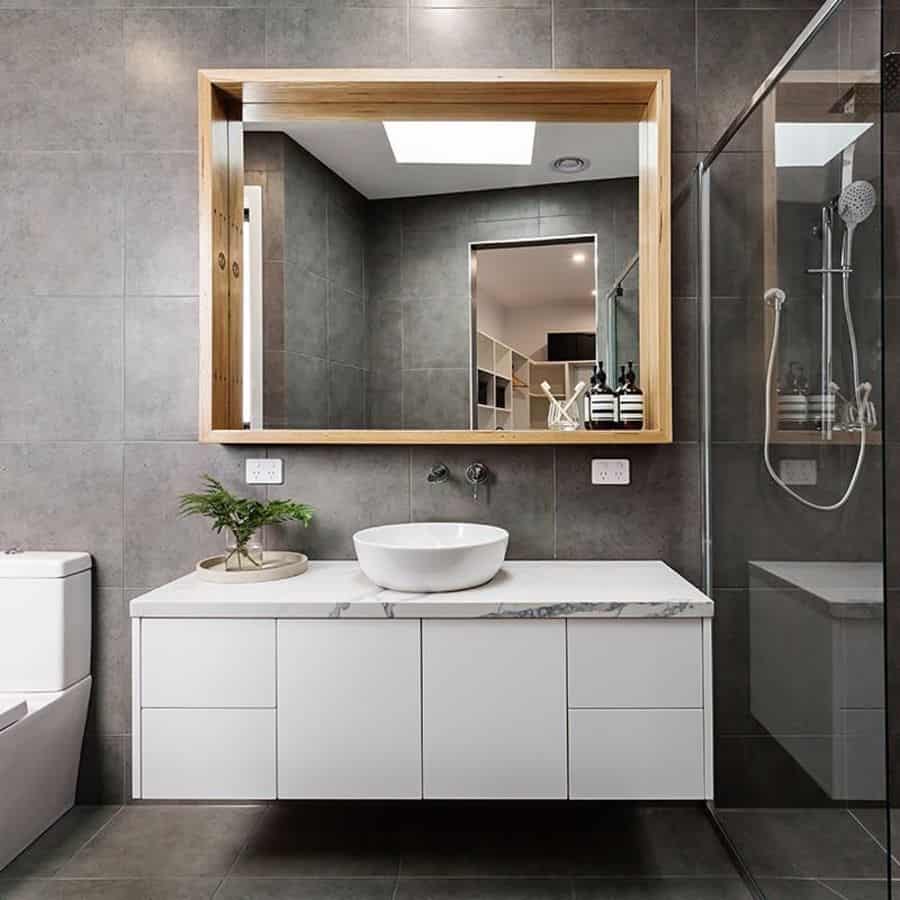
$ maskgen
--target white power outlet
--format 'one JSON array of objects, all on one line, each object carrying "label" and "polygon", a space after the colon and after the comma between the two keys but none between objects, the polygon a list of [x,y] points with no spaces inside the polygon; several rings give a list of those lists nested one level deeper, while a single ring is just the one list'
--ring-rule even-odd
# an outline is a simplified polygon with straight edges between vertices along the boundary
[{"label": "white power outlet", "polygon": [[779,463],[779,474],[782,481],[789,485],[817,485],[817,461],[813,459],[781,459]]},{"label": "white power outlet", "polygon": [[593,459],[591,468],[592,484],[597,485],[630,485],[630,461],[626,459]]},{"label": "white power outlet", "polygon": [[283,459],[247,459],[245,469],[246,484],[283,484]]}]

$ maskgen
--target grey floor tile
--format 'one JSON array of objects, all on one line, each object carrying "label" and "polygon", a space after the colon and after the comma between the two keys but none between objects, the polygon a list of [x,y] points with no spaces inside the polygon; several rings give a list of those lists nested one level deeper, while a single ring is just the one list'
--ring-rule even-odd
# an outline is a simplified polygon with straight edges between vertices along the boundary
[{"label": "grey floor tile", "polygon": [[249,838],[263,811],[263,807],[195,806],[130,806],[121,812],[114,828],[103,831],[85,845],[61,871],[62,877],[116,878],[121,877],[153,877],[163,873],[172,877],[189,877],[224,876],[235,861],[241,848]]},{"label": "grey floor tile", "polygon": [[[889,900],[887,880],[877,879],[872,880],[848,880],[828,881],[823,883],[831,890],[835,892],[844,900]],[[895,880],[893,884],[893,897],[900,896],[900,882]],[[832,900],[827,898],[823,896],[823,900]]]},{"label": "grey floor tile", "polygon": [[[0,878],[49,877],[55,874],[76,852],[102,829],[108,825],[120,808],[116,806],[93,806],[83,805],[72,809],[39,837],[22,853],[0,873]],[[0,897],[4,896],[0,888]]]},{"label": "grey floor tile", "polygon": [[884,852],[846,811],[839,809],[783,809],[779,810],[720,810],[719,815],[736,847],[751,871],[759,878],[803,876],[827,879],[882,877],[885,866]]},{"label": "grey floor tile", "polygon": [[761,879],[758,883],[767,900],[837,900],[834,891],[816,879],[805,878],[803,879]]},{"label": "grey floor tile", "polygon": [[0,871],[0,900],[53,900],[57,895],[59,882],[47,879],[8,879],[4,877],[4,873]]},{"label": "grey floor tile", "polygon": [[5,900],[211,900],[221,880],[217,878],[195,879],[180,879],[156,878],[152,879],[62,879],[42,881],[25,880],[5,886],[0,878],[0,899]]},{"label": "grey floor tile", "polygon": [[660,879],[574,879],[574,900],[751,900],[751,895],[740,879],[678,879],[664,878]]},{"label": "grey floor tile", "polygon": [[225,880],[216,896],[216,900],[388,900],[392,897],[396,881],[394,877],[380,878],[252,878],[230,877]]},{"label": "grey floor tile", "polygon": [[401,878],[397,884],[396,900],[571,900],[570,880],[566,878],[488,878],[481,879],[461,878],[439,879],[407,879]]},{"label": "grey floor tile", "polygon": [[355,805],[282,804],[271,807],[238,857],[232,875],[243,877],[310,877],[326,879],[395,877],[398,873],[400,857],[399,842],[390,828],[382,827],[372,815],[372,809],[367,810]]}]

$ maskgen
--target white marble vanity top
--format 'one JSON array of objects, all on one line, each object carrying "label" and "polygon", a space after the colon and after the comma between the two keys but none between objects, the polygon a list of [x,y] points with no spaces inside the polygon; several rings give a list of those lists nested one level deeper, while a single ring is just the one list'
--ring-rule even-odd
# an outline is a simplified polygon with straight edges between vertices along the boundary
[{"label": "white marble vanity top", "polygon": [[751,576],[765,580],[767,585],[794,591],[807,602],[834,618],[879,618],[883,613],[883,566],[878,562],[750,561],[749,565]]},{"label": "white marble vanity top", "polygon": [[316,561],[299,577],[261,584],[225,585],[204,582],[194,572],[130,601],[131,617],[342,618],[546,618],[593,617],[661,618],[665,617],[702,618],[713,616],[713,601],[661,561],[538,561],[507,562],[491,582],[473,589],[451,593],[409,594],[383,590],[364,577],[355,561]]}]

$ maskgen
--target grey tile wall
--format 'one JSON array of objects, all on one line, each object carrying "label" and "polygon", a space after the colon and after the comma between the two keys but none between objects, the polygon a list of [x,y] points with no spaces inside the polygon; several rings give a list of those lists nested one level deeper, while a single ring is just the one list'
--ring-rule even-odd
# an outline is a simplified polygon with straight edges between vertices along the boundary
[{"label": "grey tile wall", "polygon": [[[451,3],[397,0],[251,4],[241,0],[106,0],[102,3],[62,4],[57,0],[0,0],[0,51],[4,81],[0,138],[0,319],[0,380],[0,543],[89,550],[96,560],[97,689],[83,757],[80,799],[119,801],[126,797],[129,766],[128,651],[122,608],[130,597],[177,575],[219,546],[201,522],[178,520],[175,499],[207,470],[237,485],[244,451],[196,444],[192,417],[195,273],[196,68],[206,66],[506,65],[523,66],[661,65],[673,67],[676,128],[675,171],[685,174],[731,111],[736,111],[808,15],[807,4],[767,3],[763,14],[743,2],[675,0],[475,0]],[[678,213],[674,242],[677,445],[632,453],[636,483],[615,497],[615,516],[584,483],[587,454],[532,448],[490,457],[497,476],[484,507],[467,507],[460,488],[448,492],[447,509],[510,524],[517,555],[665,556],[690,577],[696,577],[700,535],[696,491],[696,285],[689,198]],[[269,448],[287,459],[287,492],[321,507],[310,531],[286,537],[321,557],[347,557],[351,530],[362,524],[444,513],[421,481],[427,453],[389,448]],[[493,237],[514,235],[535,218],[533,197],[484,228]],[[396,396],[374,377],[366,390],[389,415]],[[721,754],[722,766],[736,780],[743,776],[740,753]],[[548,234],[571,230],[577,222],[547,215]],[[381,239],[398,253],[398,230],[385,227]],[[560,508],[576,517],[559,541]],[[9,322],[28,340],[8,344]],[[282,353],[284,334],[266,337]],[[283,259],[283,251],[267,248],[268,259]]]},{"label": "grey tile wall", "polygon": [[245,167],[248,183],[263,188],[264,426],[279,428],[365,427],[368,361],[366,314],[364,197],[293,141],[279,132],[250,132],[245,135]]}]

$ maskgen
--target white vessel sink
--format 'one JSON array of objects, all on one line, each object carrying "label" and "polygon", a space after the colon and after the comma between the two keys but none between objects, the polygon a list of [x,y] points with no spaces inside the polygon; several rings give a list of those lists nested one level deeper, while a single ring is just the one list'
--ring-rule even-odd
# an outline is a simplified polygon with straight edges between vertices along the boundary
[{"label": "white vessel sink", "polygon": [[452,591],[475,587],[492,579],[500,568],[505,557],[509,535],[505,529],[488,525],[457,523],[410,523],[372,527],[354,533],[355,550],[363,573],[376,584],[387,589],[414,593]]}]

